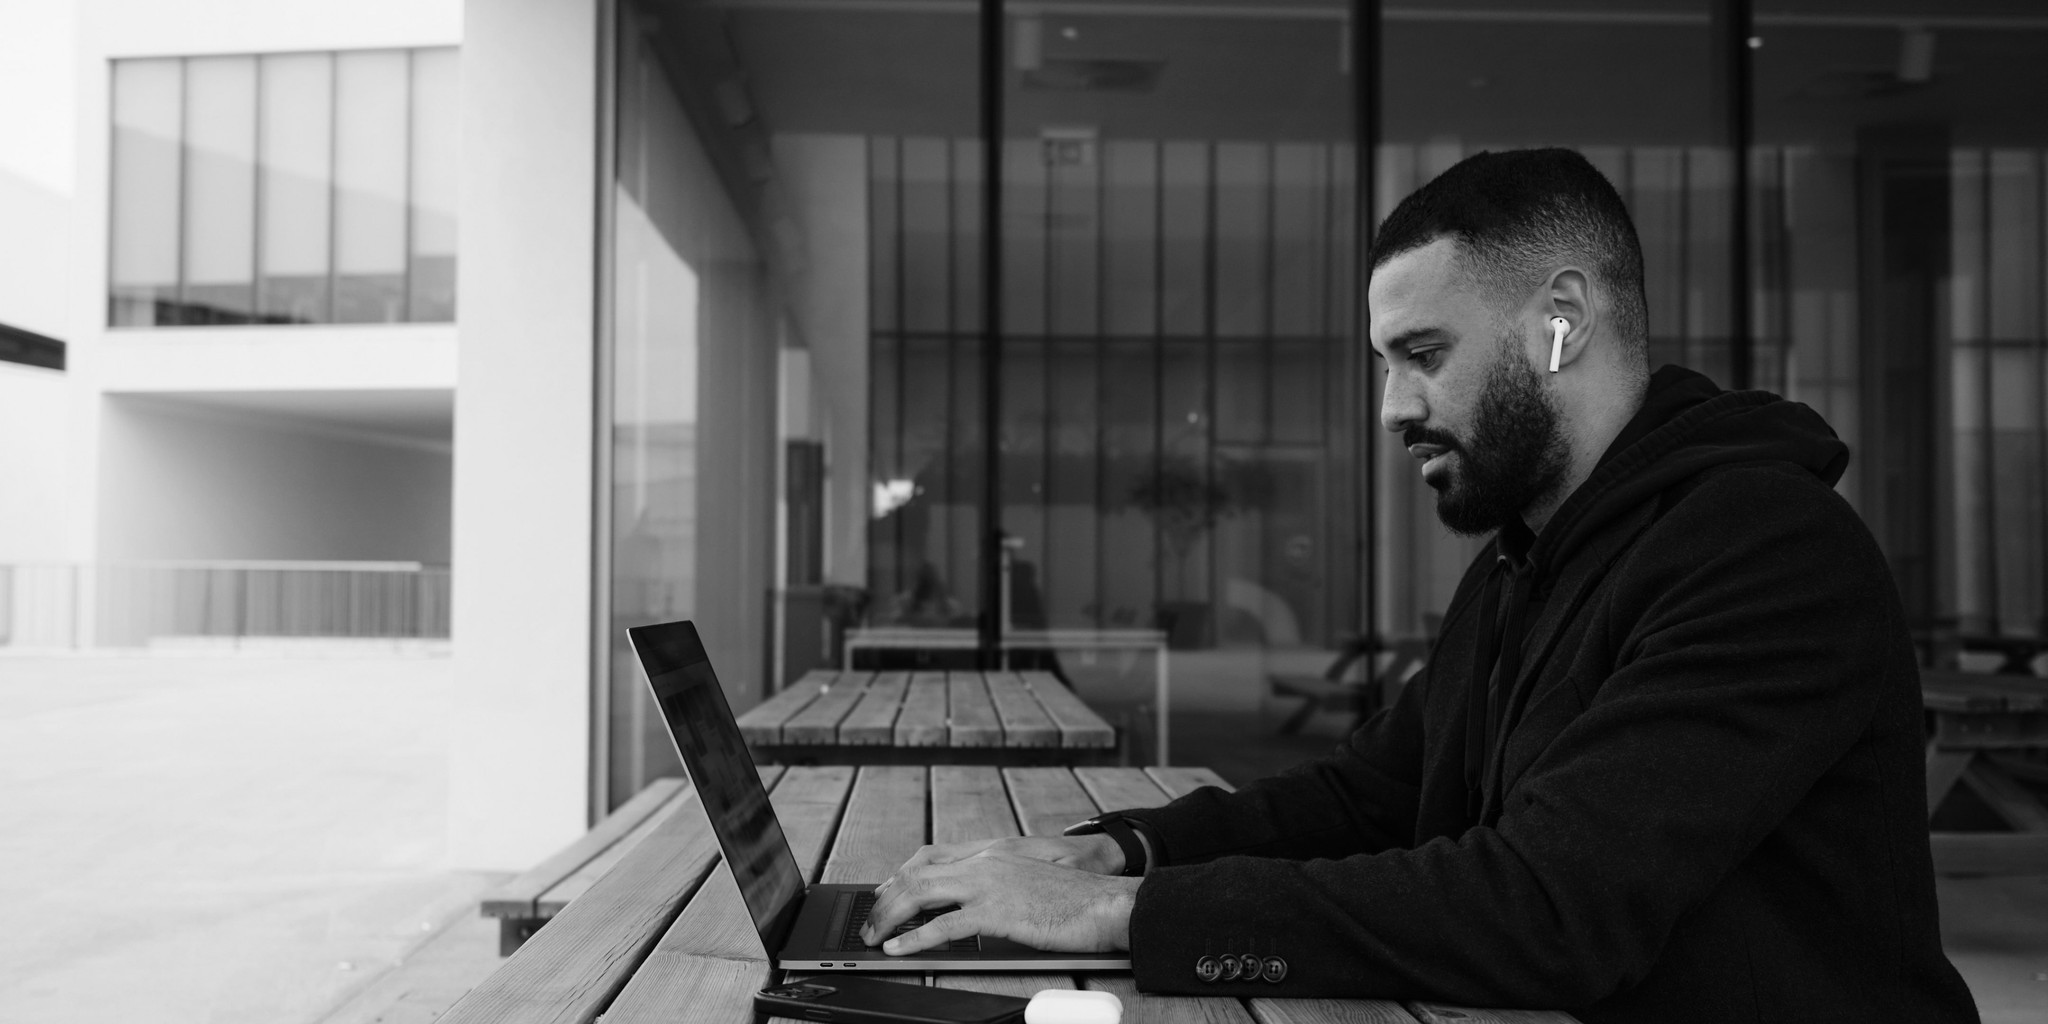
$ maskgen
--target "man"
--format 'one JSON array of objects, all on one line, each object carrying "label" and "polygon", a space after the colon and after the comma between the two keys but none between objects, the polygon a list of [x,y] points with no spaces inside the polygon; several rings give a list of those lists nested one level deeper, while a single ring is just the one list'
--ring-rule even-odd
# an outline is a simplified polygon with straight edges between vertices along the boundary
[{"label": "man", "polygon": [[1191,994],[1402,997],[1568,1010],[1586,1021],[1976,1021],[1970,994],[1940,948],[1926,821],[1917,671],[1893,580],[1868,530],[1833,489],[1849,453],[1812,410],[1761,392],[1722,392],[1701,375],[1671,366],[1649,375],[1640,245],[1614,188],[1575,152],[1539,150],[1475,155],[1410,196],[1386,219],[1370,255],[1370,337],[1387,370],[1382,425],[1400,434],[1452,531],[1495,535],[1455,591],[1427,673],[1329,755],[1230,794],[1208,787],[1161,808],[1104,816],[1076,835],[925,848],[884,885],[869,928],[877,938],[920,907],[961,906],[884,947],[904,953],[976,931],[1064,949],[1129,948],[1140,989]]}]

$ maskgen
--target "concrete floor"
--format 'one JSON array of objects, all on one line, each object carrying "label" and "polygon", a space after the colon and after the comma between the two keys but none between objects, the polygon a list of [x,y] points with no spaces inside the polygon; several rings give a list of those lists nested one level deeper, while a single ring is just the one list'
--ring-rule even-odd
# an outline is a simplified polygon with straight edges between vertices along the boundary
[{"label": "concrete floor", "polygon": [[474,914],[474,896],[492,879],[447,871],[444,850],[449,661],[423,658],[0,656],[0,840],[0,1020],[63,1024],[227,1024],[312,1021],[457,917]]},{"label": "concrete floor", "polygon": [[[9,908],[0,932],[0,1020],[52,1024],[425,1024],[496,966],[495,930],[475,914],[475,896],[497,878],[448,871],[443,841],[450,662],[437,658],[197,656],[40,658],[0,654],[0,841],[0,905]],[[2048,878],[1944,880],[1940,887],[1946,948],[1975,991],[1987,1024],[2037,1024],[2048,1017]],[[1301,737],[1272,736],[1283,709],[1265,707],[1242,680],[1259,678],[1272,664],[1239,652],[1175,657],[1174,752],[1177,763],[1205,763],[1239,783],[1327,749],[1345,723],[1323,715]],[[1315,670],[1320,655],[1292,656]]]}]

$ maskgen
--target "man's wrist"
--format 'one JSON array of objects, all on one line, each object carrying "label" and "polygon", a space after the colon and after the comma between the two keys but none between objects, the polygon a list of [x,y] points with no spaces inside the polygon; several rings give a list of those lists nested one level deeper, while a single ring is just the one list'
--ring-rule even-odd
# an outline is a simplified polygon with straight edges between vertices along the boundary
[{"label": "man's wrist", "polygon": [[1158,849],[1148,834],[1149,829],[1136,819],[1129,818],[1120,812],[1111,812],[1078,822],[1063,831],[1066,836],[1104,835],[1116,848],[1116,853],[1103,852],[1102,858],[1107,867],[1106,873],[1135,877],[1142,876],[1157,863]]},{"label": "man's wrist", "polygon": [[1105,833],[1096,833],[1079,837],[1089,842],[1092,848],[1092,857],[1098,873],[1113,876],[1120,875],[1126,866],[1124,853],[1121,847],[1112,837]]},{"label": "man's wrist", "polygon": [[1104,935],[1112,951],[1130,951],[1130,920],[1135,909],[1136,893],[1143,879],[1132,877],[1114,877],[1106,879],[1108,891],[1098,905],[1100,935]]}]

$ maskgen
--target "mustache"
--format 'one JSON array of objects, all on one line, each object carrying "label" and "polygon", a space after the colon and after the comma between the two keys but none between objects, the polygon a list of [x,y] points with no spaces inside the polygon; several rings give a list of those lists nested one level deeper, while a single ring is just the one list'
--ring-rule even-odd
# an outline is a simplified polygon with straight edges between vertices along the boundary
[{"label": "mustache", "polygon": [[1454,436],[1446,432],[1416,425],[1404,429],[1401,436],[1403,448],[1421,444],[1429,444],[1439,446],[1451,451],[1460,451],[1463,447]]}]

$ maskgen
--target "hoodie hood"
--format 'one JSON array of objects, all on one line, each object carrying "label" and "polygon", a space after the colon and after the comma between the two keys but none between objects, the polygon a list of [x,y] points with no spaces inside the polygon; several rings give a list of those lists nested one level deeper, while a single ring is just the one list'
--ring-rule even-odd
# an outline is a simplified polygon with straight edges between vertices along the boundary
[{"label": "hoodie hood", "polygon": [[1832,488],[1848,466],[1849,450],[1823,418],[1810,407],[1763,391],[1724,391],[1702,374],[1669,364],[1652,374],[1643,406],[1610,445],[1591,475],[1571,494],[1529,550],[1529,559],[1540,576],[1562,563],[1610,521],[1678,483],[1715,468],[1746,463],[1789,463],[1802,468]]}]

